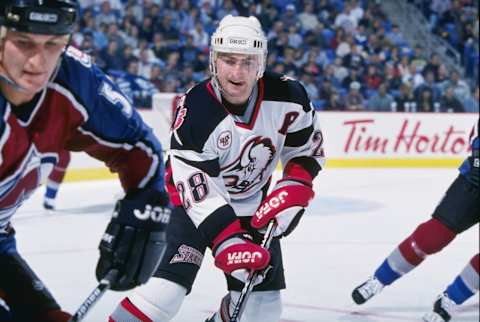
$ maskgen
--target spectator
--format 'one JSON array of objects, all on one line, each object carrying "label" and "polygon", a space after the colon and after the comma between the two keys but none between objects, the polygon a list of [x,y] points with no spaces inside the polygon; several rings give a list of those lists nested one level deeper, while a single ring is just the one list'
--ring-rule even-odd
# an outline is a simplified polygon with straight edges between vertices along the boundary
[{"label": "spectator", "polygon": [[107,25],[119,23],[118,22],[116,15],[112,12],[111,8],[110,3],[109,1],[103,1],[102,5],[101,6],[101,12],[95,16],[95,22],[97,27],[98,27],[102,24],[109,26]]},{"label": "spectator", "polygon": [[454,93],[454,89],[452,86],[448,86],[445,90],[440,102],[440,111],[443,112],[465,112],[464,108],[461,102],[455,97]]},{"label": "spectator", "polygon": [[106,72],[111,69],[118,70],[122,69],[124,67],[125,63],[121,54],[121,50],[119,49],[118,44],[115,40],[111,40],[106,48],[100,52],[99,57],[103,63],[101,65]]},{"label": "spectator", "polygon": [[288,30],[288,43],[289,47],[291,47],[297,49],[304,44],[304,40],[300,34],[299,31],[299,25],[291,25]]},{"label": "spectator", "polygon": [[162,89],[163,85],[163,80],[162,67],[158,64],[153,64],[151,71],[151,76],[150,80],[152,83],[157,89],[159,91]]},{"label": "spectator", "polygon": [[206,51],[208,47],[209,43],[209,36],[205,30],[203,24],[199,22],[198,21],[195,25],[195,29],[190,32],[191,37],[192,35],[193,45],[203,51]]},{"label": "spectator", "polygon": [[399,112],[412,112],[412,108],[414,105],[416,110],[416,104],[412,89],[411,88],[408,84],[402,84],[400,87],[400,93],[395,99],[395,100],[393,104],[393,110]]},{"label": "spectator", "polygon": [[181,60],[182,64],[193,64],[200,50],[197,46],[194,45],[194,40],[192,35],[188,35],[186,38],[185,44],[184,45],[180,47],[179,51],[180,51]]},{"label": "spectator", "polygon": [[353,68],[349,69],[349,75],[343,79],[341,86],[343,88],[346,90],[348,90],[353,82],[361,82],[360,70],[356,68]]},{"label": "spectator", "polygon": [[383,112],[392,111],[392,104],[394,101],[393,97],[389,94],[387,92],[387,87],[386,83],[382,83],[378,88],[378,89],[377,93],[370,98],[367,103],[367,109],[371,111],[379,111]]},{"label": "spectator", "polygon": [[340,58],[336,58],[334,62],[333,68],[334,72],[334,77],[336,78],[336,82],[337,84],[341,84],[346,77],[347,77],[349,73],[347,68],[345,68],[342,64],[342,59]]},{"label": "spectator", "polygon": [[237,16],[239,15],[233,4],[232,0],[224,0],[222,4],[217,11],[217,19],[220,20],[224,17],[230,14],[230,15]]},{"label": "spectator", "polygon": [[396,46],[403,46],[407,44],[402,34],[398,25],[393,25],[391,31],[386,34],[386,37],[390,42],[391,43]]},{"label": "spectator", "polygon": [[[416,66],[417,70],[422,70],[422,72],[427,64],[424,53],[424,49],[421,45],[417,45],[414,49],[414,52],[411,58],[411,63],[412,63]],[[427,73],[424,73],[424,77],[426,74]]]},{"label": "spectator", "polygon": [[377,90],[380,85],[383,81],[383,80],[381,76],[378,71],[377,67],[372,64],[367,67],[367,73],[364,81],[368,90]]},{"label": "spectator", "polygon": [[328,101],[324,110],[339,111],[343,111],[346,109],[344,100],[338,92],[334,91],[330,97],[330,100]]},{"label": "spectator", "polygon": [[472,113],[479,113],[479,88],[478,86],[472,91],[472,95],[469,95],[464,99],[463,104],[465,111],[465,112]]},{"label": "spectator", "polygon": [[440,57],[439,55],[434,53],[435,54],[432,54],[430,61],[427,63],[423,70],[424,75],[425,74],[430,71],[434,73],[436,83],[437,82],[439,82],[439,73],[440,61]]},{"label": "spectator", "polygon": [[389,92],[398,92],[399,89],[402,83],[400,76],[398,71],[392,63],[386,63],[385,65],[383,75],[384,73],[384,81],[386,84],[388,93]]},{"label": "spectator", "polygon": [[453,87],[454,94],[456,98],[460,101],[463,101],[466,97],[470,96],[470,91],[469,87],[465,81],[460,79],[460,74],[456,71],[455,70],[451,72],[450,77],[450,81],[449,81],[447,86],[449,86]]},{"label": "spectator", "polygon": [[432,71],[430,71],[425,74],[425,81],[420,85],[416,88],[414,92],[416,97],[420,96],[422,91],[427,90],[431,91],[433,100],[436,101],[440,100],[441,92],[439,87],[435,82],[434,75]]},{"label": "spectator", "polygon": [[[179,39],[179,32],[176,28],[172,19],[172,16],[169,14],[165,14],[161,22],[158,26],[158,27],[157,31],[163,34],[164,43],[168,46],[172,46],[172,48],[178,43]],[[153,37],[153,29],[152,32],[147,36],[151,37],[149,41],[151,42],[151,41]]]},{"label": "spectator", "polygon": [[302,73],[301,78],[300,76],[300,81],[304,86],[307,93],[311,101],[315,101],[319,99],[319,91],[313,79],[313,78],[312,74],[308,73]]},{"label": "spectator", "polygon": [[420,93],[419,97],[416,102],[416,111],[419,112],[437,112],[438,110],[435,103],[433,99],[432,93],[429,89],[425,89]]},{"label": "spectator", "polygon": [[292,26],[295,26],[300,25],[299,19],[297,15],[295,5],[291,4],[289,4],[285,7],[285,11],[283,17],[282,15],[282,19],[286,28],[288,29]]},{"label": "spectator", "polygon": [[349,111],[360,111],[364,110],[364,108],[363,103],[364,99],[360,91],[361,87],[361,84],[357,82],[353,82],[350,86],[350,89],[346,97],[345,103],[346,105],[346,110]]},{"label": "spectator", "polygon": [[365,61],[362,54],[361,50],[358,45],[353,44],[350,49],[350,52],[343,57],[343,65],[348,68],[355,68],[359,69],[364,67]]},{"label": "spectator", "polygon": [[314,5],[313,1],[310,0],[305,3],[303,12],[301,12],[298,16],[301,28],[303,32],[306,32],[311,31],[315,29],[319,23],[317,16],[314,13]]},{"label": "spectator", "polygon": [[358,24],[359,19],[358,18],[355,14],[352,14],[351,9],[351,4],[347,2],[344,5],[343,11],[335,18],[335,22],[334,25],[343,29],[348,33],[352,33],[354,31]]}]

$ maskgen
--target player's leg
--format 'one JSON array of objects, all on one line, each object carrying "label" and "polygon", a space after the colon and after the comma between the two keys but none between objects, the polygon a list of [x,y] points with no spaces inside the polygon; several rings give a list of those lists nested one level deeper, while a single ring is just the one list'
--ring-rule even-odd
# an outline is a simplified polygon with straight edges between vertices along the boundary
[{"label": "player's leg", "polygon": [[46,287],[29,266],[17,252],[13,233],[8,238],[0,241],[1,245],[0,260],[0,288],[3,292],[2,297],[7,307],[13,321],[24,322],[28,321],[49,322],[66,322],[71,316],[67,313],[62,311],[52,295]]},{"label": "player's leg", "polygon": [[131,321],[146,322],[150,321],[161,322],[168,322],[177,314],[186,295],[190,293],[192,286],[202,262],[206,246],[198,231],[182,207],[176,207],[172,213],[167,232],[168,244],[166,253],[161,262],[157,271],[147,284],[135,289],[133,295],[122,300],[110,317],[110,321],[120,322],[125,321]]},{"label": "player's leg", "polygon": [[357,304],[361,304],[380,292],[384,286],[391,284],[405,274],[409,272],[422,263],[425,258],[429,255],[439,252],[454,239],[456,235],[471,227],[479,221],[478,189],[473,186],[460,175],[459,175],[451,185],[440,203],[435,210],[431,219],[418,226],[413,233],[404,240],[382,263],[375,272],[374,276],[356,288],[352,293],[352,298]]},{"label": "player's leg", "polygon": [[45,209],[55,209],[55,201],[60,185],[63,181],[68,165],[70,161],[70,151],[64,150],[59,153],[59,160],[53,169],[48,178],[46,185],[46,190],[44,196],[44,201],[43,205]]},{"label": "player's leg", "polygon": [[[258,321],[267,322],[279,322],[282,310],[282,305],[280,291],[285,288],[285,280],[281,247],[279,239],[274,239],[271,244],[270,249],[271,258],[270,265],[273,267],[268,272],[263,282],[255,286],[249,298],[241,319],[242,322],[254,322]],[[221,322],[229,322],[231,313],[232,313],[244,284],[238,280],[226,274],[229,293],[222,299],[219,311],[214,314],[208,321]],[[242,226],[253,234],[255,242],[260,244],[262,237],[252,230],[249,225],[250,217],[246,217],[242,219]]]},{"label": "player's leg", "polygon": [[463,304],[468,299],[478,292],[480,280],[479,279],[479,269],[480,263],[479,254],[476,254],[465,267],[462,271],[446,289],[437,299],[434,304],[432,312],[426,314],[423,319],[427,322],[445,322],[450,321],[451,317],[455,314],[458,305]]}]

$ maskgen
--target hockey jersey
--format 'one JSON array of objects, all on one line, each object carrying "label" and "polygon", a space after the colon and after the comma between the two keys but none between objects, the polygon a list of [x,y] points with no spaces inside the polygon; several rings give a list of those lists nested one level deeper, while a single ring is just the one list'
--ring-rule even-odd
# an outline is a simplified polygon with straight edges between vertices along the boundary
[{"label": "hockey jersey", "polygon": [[459,169],[460,172],[467,180],[478,188],[480,179],[480,138],[479,134],[480,126],[480,120],[477,119],[477,122],[474,126],[471,132],[470,136],[470,140],[471,154],[462,164]]},{"label": "hockey jersey", "polygon": [[164,188],[163,169],[160,143],[129,102],[112,81],[92,63],[89,56],[73,48],[69,48],[64,54],[58,72],[43,91],[37,94],[32,102],[19,106],[12,106],[0,92],[0,231],[5,228],[11,217],[18,208],[48,176],[59,158],[59,152],[65,149],[72,151],[84,151],[93,157],[106,163],[112,172],[118,172],[124,190],[152,185],[160,190]]},{"label": "hockey jersey", "polygon": [[208,241],[212,241],[218,233],[239,216],[252,216],[262,200],[272,174],[280,161],[283,166],[293,159],[300,159],[311,169],[307,169],[315,176],[324,165],[323,140],[318,117],[303,87],[299,82],[278,74],[267,73],[257,82],[243,116],[230,113],[221,102],[221,95],[209,79],[197,85],[190,90],[179,100],[171,135],[171,145],[169,153],[174,183],[184,207],[195,225]]}]

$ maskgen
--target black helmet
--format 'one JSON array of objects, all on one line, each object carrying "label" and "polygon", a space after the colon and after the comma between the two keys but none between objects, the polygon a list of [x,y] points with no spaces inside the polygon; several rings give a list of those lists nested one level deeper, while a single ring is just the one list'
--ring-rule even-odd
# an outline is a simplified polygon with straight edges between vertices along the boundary
[{"label": "black helmet", "polygon": [[40,34],[57,35],[66,35],[72,33],[78,16],[78,7],[77,0],[0,0],[0,25],[20,32],[24,32]]}]

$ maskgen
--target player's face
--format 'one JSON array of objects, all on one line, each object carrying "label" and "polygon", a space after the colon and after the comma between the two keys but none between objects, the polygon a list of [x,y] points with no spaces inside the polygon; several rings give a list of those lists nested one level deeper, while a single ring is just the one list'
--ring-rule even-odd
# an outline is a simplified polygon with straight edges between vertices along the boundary
[{"label": "player's face", "polygon": [[259,67],[258,55],[232,54],[220,53],[216,60],[217,78],[223,90],[223,97],[233,104],[242,104],[246,102],[251,94],[256,81],[257,72]]},{"label": "player's face", "polygon": [[45,87],[56,66],[60,56],[68,41],[68,36],[41,35],[21,32],[8,31],[1,48],[0,71],[6,75],[20,87],[23,95],[34,95]]}]

